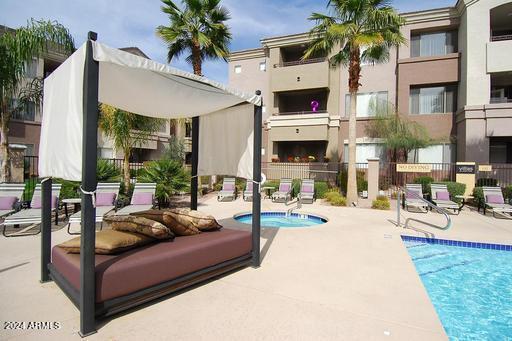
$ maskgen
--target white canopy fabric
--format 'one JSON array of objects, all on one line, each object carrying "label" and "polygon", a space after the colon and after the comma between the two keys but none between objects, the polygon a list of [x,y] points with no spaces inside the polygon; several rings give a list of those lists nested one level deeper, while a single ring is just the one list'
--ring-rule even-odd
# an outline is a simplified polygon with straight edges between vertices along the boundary
[{"label": "white canopy fabric", "polygon": [[[200,116],[199,156],[198,175],[225,174],[248,178],[252,178],[253,143],[253,105],[262,105],[260,96],[247,94],[227,88],[221,84],[124,51],[112,48],[97,42],[93,42],[93,58],[99,62],[99,101],[127,111],[146,116],[170,119]],[[77,181],[81,181],[82,155],[83,94],[83,78],[85,59],[85,43],[49,76],[44,81],[43,115],[39,156],[39,173],[41,177],[54,177]]]}]

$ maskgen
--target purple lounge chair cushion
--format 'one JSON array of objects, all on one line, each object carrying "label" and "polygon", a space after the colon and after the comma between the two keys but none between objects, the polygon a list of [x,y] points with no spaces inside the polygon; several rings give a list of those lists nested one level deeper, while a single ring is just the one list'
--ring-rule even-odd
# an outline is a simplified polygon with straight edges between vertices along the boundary
[{"label": "purple lounge chair cushion", "polygon": [[449,192],[443,191],[439,191],[441,192],[437,192],[436,196],[436,200],[450,200],[450,197]]},{"label": "purple lounge chair cushion", "polygon": [[132,204],[135,205],[151,205],[153,202],[153,193],[147,192],[140,192],[138,193],[134,193],[132,199]]},{"label": "purple lounge chair cushion", "polygon": [[253,183],[252,181],[248,181],[246,187],[246,191],[252,191],[253,189]]},{"label": "purple lounge chair cushion", "polygon": [[301,192],[306,193],[314,193],[314,186],[310,184],[305,184],[301,186],[303,187],[302,188]]},{"label": "purple lounge chair cushion", "polygon": [[0,210],[11,210],[16,202],[18,200],[16,196],[0,196]]},{"label": "purple lounge chair cushion", "polygon": [[226,191],[233,191],[234,189],[234,185],[232,184],[224,184],[223,186],[223,190]]},{"label": "purple lounge chair cushion", "polygon": [[407,189],[406,194],[406,198],[409,199],[417,199],[418,197],[422,198],[422,194],[421,192],[417,190]]},{"label": "purple lounge chair cushion", "polygon": [[[32,198],[31,205],[30,207],[36,209],[42,208],[42,206],[41,197],[37,195]],[[58,200],[57,196],[53,195],[51,197],[51,205],[52,211],[57,205],[57,200]]]},{"label": "purple lounge chair cushion", "polygon": [[114,193],[100,192],[102,193],[96,193],[96,206],[112,206],[116,197],[116,194]]},{"label": "purple lounge chair cushion", "polygon": [[290,189],[290,184],[286,183],[287,184],[280,184],[279,191],[281,192],[285,192],[285,193],[289,191]]},{"label": "purple lounge chair cushion", "polygon": [[503,195],[495,194],[489,194],[491,195],[487,195],[486,198],[487,203],[492,204],[504,204],[504,200],[502,196]]}]

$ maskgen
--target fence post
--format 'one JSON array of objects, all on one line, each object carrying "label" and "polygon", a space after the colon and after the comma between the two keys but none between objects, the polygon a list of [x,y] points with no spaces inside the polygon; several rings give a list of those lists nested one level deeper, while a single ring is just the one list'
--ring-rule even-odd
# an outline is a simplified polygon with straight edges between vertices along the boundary
[{"label": "fence post", "polygon": [[373,200],[375,200],[379,192],[379,172],[380,168],[379,161],[380,163],[379,158],[369,158],[368,161],[368,199]]}]

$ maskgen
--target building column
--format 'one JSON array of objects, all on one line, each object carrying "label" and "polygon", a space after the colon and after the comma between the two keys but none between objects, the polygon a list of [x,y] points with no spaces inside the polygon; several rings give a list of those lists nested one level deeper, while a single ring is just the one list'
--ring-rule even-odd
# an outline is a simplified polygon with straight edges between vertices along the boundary
[{"label": "building column", "polygon": [[368,161],[368,199],[375,200],[378,195],[379,191],[379,174],[380,162],[379,158],[370,158],[366,161]]}]

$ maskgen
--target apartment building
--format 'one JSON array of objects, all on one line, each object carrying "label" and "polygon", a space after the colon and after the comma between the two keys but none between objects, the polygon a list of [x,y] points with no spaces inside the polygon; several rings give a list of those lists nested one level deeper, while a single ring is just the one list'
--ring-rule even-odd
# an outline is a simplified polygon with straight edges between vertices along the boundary
[{"label": "apartment building", "polygon": [[[401,14],[407,21],[401,30],[409,43],[389,52],[390,56],[388,63],[363,65],[357,108],[357,162],[365,162],[370,157],[387,158],[382,140],[369,138],[365,128],[376,114],[391,105],[402,115],[425,126],[434,142],[432,146],[411,152],[408,161],[434,163],[464,161],[475,161],[483,163],[512,163],[512,61],[508,56],[512,56],[512,2],[503,0],[460,0],[452,7],[428,10]],[[266,104],[264,135],[265,161],[296,161],[313,157],[316,161],[333,160],[347,160],[349,98],[347,69],[340,67],[334,68],[329,65],[328,56],[321,56],[303,61],[301,57],[309,42],[309,35],[305,33],[286,36],[261,39],[261,48],[234,52],[229,59],[229,84],[247,91],[262,90]]]}]

